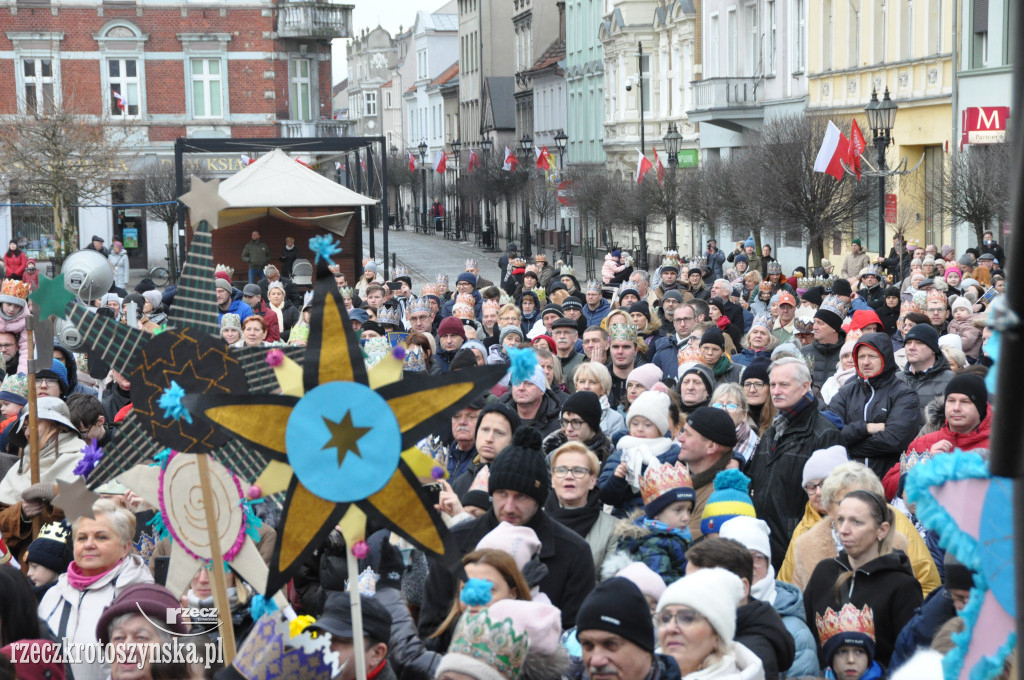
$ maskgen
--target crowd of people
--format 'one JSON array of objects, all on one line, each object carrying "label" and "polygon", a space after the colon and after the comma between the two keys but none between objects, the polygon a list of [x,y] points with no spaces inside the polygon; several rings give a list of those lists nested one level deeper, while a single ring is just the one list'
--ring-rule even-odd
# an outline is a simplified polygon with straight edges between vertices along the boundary
[{"label": "crowd of people", "polygon": [[[608,251],[599,280],[581,281],[566,263],[520,257],[512,243],[493,281],[484,279],[477,260],[416,290],[403,265],[386,282],[371,259],[352,283],[336,266],[331,270],[369,368],[403,344],[405,373],[440,375],[486,365],[508,365],[506,376],[419,444],[444,474],[427,488],[462,557],[457,569],[429,558],[371,521],[358,575],[349,573],[341,529],[327,536],[282,593],[296,617],[289,624],[243,578],[227,570],[231,625],[241,648],[235,661],[220,669],[216,658],[33,662],[24,650],[52,650],[64,640],[131,650],[178,641],[197,651],[224,632],[190,608],[213,607],[211,564],[199,569],[184,593],[165,589],[170,542],[154,525],[154,509],[117,480],[100,486],[92,514],[67,522],[53,500],[93,447],[110,445],[131,408],[131,379],[54,343],[53,365],[35,373],[40,482],[30,481],[25,331],[30,285],[12,275],[0,289],[0,349],[6,368],[0,396],[0,564],[0,624],[0,677],[91,680],[312,677],[383,680],[748,680],[819,677],[855,680],[937,678],[973,586],[972,572],[940,547],[940,535],[920,522],[903,489],[909,470],[958,449],[987,454],[994,411],[985,384],[990,306],[1005,290],[1005,254],[988,233],[983,243],[964,252],[894,241],[888,257],[870,260],[856,240],[837,277],[830,261],[789,271],[750,238],[727,254],[712,240],[698,258],[667,251],[650,271],[635,268],[628,252]],[[248,280],[236,286],[231,268],[218,266],[213,280],[223,340],[230,346],[305,345],[309,333],[314,268],[288,244],[283,272],[255,232],[247,248]],[[113,291],[94,303],[96,312],[156,332],[175,303],[173,286],[161,291],[145,280],[130,294],[119,278]],[[258,504],[260,555],[269,562],[275,551],[279,514],[272,500]],[[354,623],[347,588],[360,588],[361,624]],[[352,645],[360,624],[365,646],[358,662]],[[316,654],[331,663],[316,671]]]}]

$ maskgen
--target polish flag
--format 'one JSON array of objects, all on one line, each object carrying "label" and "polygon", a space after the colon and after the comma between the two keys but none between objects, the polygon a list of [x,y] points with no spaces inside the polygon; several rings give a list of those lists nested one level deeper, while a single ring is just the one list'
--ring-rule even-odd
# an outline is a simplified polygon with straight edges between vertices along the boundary
[{"label": "polish flag", "polygon": [[433,168],[435,172],[440,173],[444,173],[446,170],[447,156],[444,151],[438,151],[435,157]]},{"label": "polish flag", "polygon": [[340,172],[343,168],[343,166],[341,162],[340,161],[336,161],[335,163],[335,167],[336,171]]},{"label": "polish flag", "polygon": [[296,157],[295,161],[300,164],[306,167],[307,168],[312,169],[311,165],[304,161]]},{"label": "polish flag", "polygon": [[636,183],[641,183],[646,174],[653,169],[653,164],[646,158],[642,152],[638,150],[638,163],[635,178]]},{"label": "polish flag", "polygon": [[554,163],[549,151],[547,150],[546,145],[540,148],[535,147],[536,163],[537,169],[546,171],[554,169]]},{"label": "polish flag", "polygon": [[471,148],[468,162],[468,166],[467,173],[470,173],[481,165],[478,157],[475,153]]},{"label": "polish flag", "polygon": [[117,101],[118,108],[123,112],[127,111],[126,110],[126,103],[124,98],[120,92],[113,90],[112,93]]},{"label": "polish flag", "polygon": [[410,152],[409,155],[409,169],[411,172],[415,172],[417,168],[417,162],[416,158],[414,154]]},{"label": "polish flag", "polygon": [[244,167],[250,165],[255,162],[255,159],[247,155],[240,155],[240,159]]},{"label": "polish flag", "polygon": [[360,159],[360,165],[363,171],[366,172],[367,168],[366,160],[364,159]]},{"label": "polish flag", "polygon": [[518,168],[519,162],[514,153],[506,145],[505,150],[505,154],[503,162],[503,170],[508,171],[513,171]]},{"label": "polish flag", "polygon": [[653,149],[655,159],[654,164],[656,168],[657,175],[659,186],[663,186],[663,183],[666,171],[664,164],[660,158],[656,148]]},{"label": "polish flag", "polygon": [[852,124],[849,146],[849,153],[850,163],[858,181],[861,179],[861,155],[866,148],[866,143],[858,124],[854,117]]},{"label": "polish flag", "polygon": [[837,126],[833,122],[829,121],[825,136],[816,158],[813,169],[817,172],[821,172],[832,175],[838,181],[842,181],[844,175],[843,162],[849,164],[850,142]]}]

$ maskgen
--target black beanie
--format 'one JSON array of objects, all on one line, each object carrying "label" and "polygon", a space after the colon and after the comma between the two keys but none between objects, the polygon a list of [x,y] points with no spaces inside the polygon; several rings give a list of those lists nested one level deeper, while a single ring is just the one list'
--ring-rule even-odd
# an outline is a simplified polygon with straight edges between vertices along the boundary
[{"label": "black beanie", "polygon": [[725,348],[725,341],[724,336],[721,330],[715,326],[713,326],[705,331],[700,341],[700,346],[707,344],[712,344],[717,346],[724,350]]},{"label": "black beanie", "polygon": [[741,381],[745,382],[748,380],[760,380],[766,384],[770,382],[769,377],[769,369],[771,365],[771,360],[767,357],[759,356],[752,359],[750,363],[743,371],[741,375]]},{"label": "black beanie", "polygon": [[715,443],[731,448],[736,445],[736,438],[735,425],[726,410],[705,406],[695,410],[688,417],[686,423],[701,435]]},{"label": "black beanie", "polygon": [[824,295],[824,288],[821,286],[813,286],[805,291],[801,297],[803,301],[809,302],[819,307],[822,303]]},{"label": "black beanie", "polygon": [[945,582],[944,584],[947,589],[968,590],[972,589],[974,585],[972,573],[968,567],[958,560],[955,557],[951,552],[946,552],[944,558],[944,568]]},{"label": "black beanie", "polygon": [[845,279],[840,278],[833,281],[832,286],[831,293],[835,295],[850,297],[852,296],[852,288],[849,282]]},{"label": "black beanie", "polygon": [[521,420],[516,410],[501,402],[491,402],[483,405],[478,415],[477,420],[476,431],[478,432],[481,423],[485,415],[492,413],[499,415],[507,420],[509,424],[511,433],[517,431],[521,426]]},{"label": "black beanie", "polygon": [[646,300],[641,300],[631,305],[628,310],[630,314],[639,312],[645,316],[649,321],[651,317],[649,305]]},{"label": "black beanie", "polygon": [[655,632],[649,606],[640,589],[632,582],[622,577],[614,577],[598,584],[583,601],[576,616],[576,631],[598,630],[612,633],[632,642],[647,652],[654,652]]},{"label": "black beanie", "polygon": [[937,330],[929,324],[918,324],[909,329],[906,334],[904,340],[904,344],[911,340],[916,340],[923,343],[927,346],[937,355],[940,353],[939,338]]},{"label": "black beanie", "polygon": [[26,561],[38,564],[59,574],[64,573],[73,559],[72,550],[67,540],[70,536],[70,531],[64,523],[55,523],[44,527],[39,536],[28,547]]},{"label": "black beanie", "polygon": [[824,308],[819,308],[814,315],[814,319],[820,319],[838,333],[842,331],[843,320],[839,315],[832,311]]},{"label": "black beanie", "polygon": [[491,464],[488,489],[491,496],[498,489],[512,490],[530,496],[542,507],[546,501],[550,490],[550,473],[544,456],[541,451],[542,437],[539,431],[532,427],[523,427],[515,431],[511,445],[501,451]]},{"label": "black beanie", "polygon": [[982,420],[986,417],[988,410],[988,395],[984,380],[979,376],[971,374],[958,374],[951,379],[947,385],[944,394],[944,400],[951,394],[962,394],[967,396],[975,406]]},{"label": "black beanie", "polygon": [[561,409],[562,414],[572,413],[581,417],[584,421],[596,434],[601,432],[600,423],[602,412],[599,396],[594,393],[586,391],[579,391],[568,397]]}]

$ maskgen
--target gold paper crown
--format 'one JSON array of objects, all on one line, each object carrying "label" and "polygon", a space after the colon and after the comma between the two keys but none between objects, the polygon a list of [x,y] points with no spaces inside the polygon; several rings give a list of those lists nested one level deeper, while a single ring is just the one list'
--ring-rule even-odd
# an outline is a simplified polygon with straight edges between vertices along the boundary
[{"label": "gold paper crown", "polygon": [[60,522],[53,522],[42,526],[38,534],[37,539],[47,539],[67,544],[70,538],[70,529]]},{"label": "gold paper crown", "polygon": [[233,268],[227,265],[223,264],[217,264],[215,267],[215,274],[219,272],[225,272],[229,278],[233,278],[234,270]]},{"label": "gold paper crown", "polygon": [[508,680],[518,680],[528,649],[528,637],[526,633],[517,634],[511,618],[492,623],[486,608],[475,615],[466,615],[461,618],[455,629],[452,642],[448,650],[448,654],[461,654],[478,660],[488,665]]},{"label": "gold paper crown", "polygon": [[26,283],[22,281],[14,279],[4,279],[0,291],[0,296],[19,298],[23,301],[27,299],[30,292],[30,286]]},{"label": "gold paper crown", "polygon": [[826,609],[824,616],[816,614],[816,624],[820,641],[822,645],[837,634],[844,633],[862,633],[875,640],[875,629],[872,609],[866,605],[859,611],[854,604],[848,603],[837,613],[830,608]]},{"label": "gold paper crown", "polygon": [[635,324],[615,323],[608,328],[610,341],[622,340],[636,342],[638,335],[638,329]]},{"label": "gold paper crown", "polygon": [[683,488],[694,488],[688,468],[678,462],[673,465],[667,463],[649,466],[640,481],[640,489],[643,501],[645,505],[673,490]]},{"label": "gold paper crown", "polygon": [[456,296],[456,304],[466,304],[473,307],[475,303],[474,297],[469,294],[461,293]]}]

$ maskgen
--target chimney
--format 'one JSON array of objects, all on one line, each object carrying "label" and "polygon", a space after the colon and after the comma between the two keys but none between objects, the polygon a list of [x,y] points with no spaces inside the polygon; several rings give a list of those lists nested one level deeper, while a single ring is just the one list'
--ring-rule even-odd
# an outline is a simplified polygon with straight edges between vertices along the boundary
[{"label": "chimney", "polygon": [[564,0],[559,0],[556,4],[559,17],[559,40],[564,43],[566,38],[565,4]]}]

